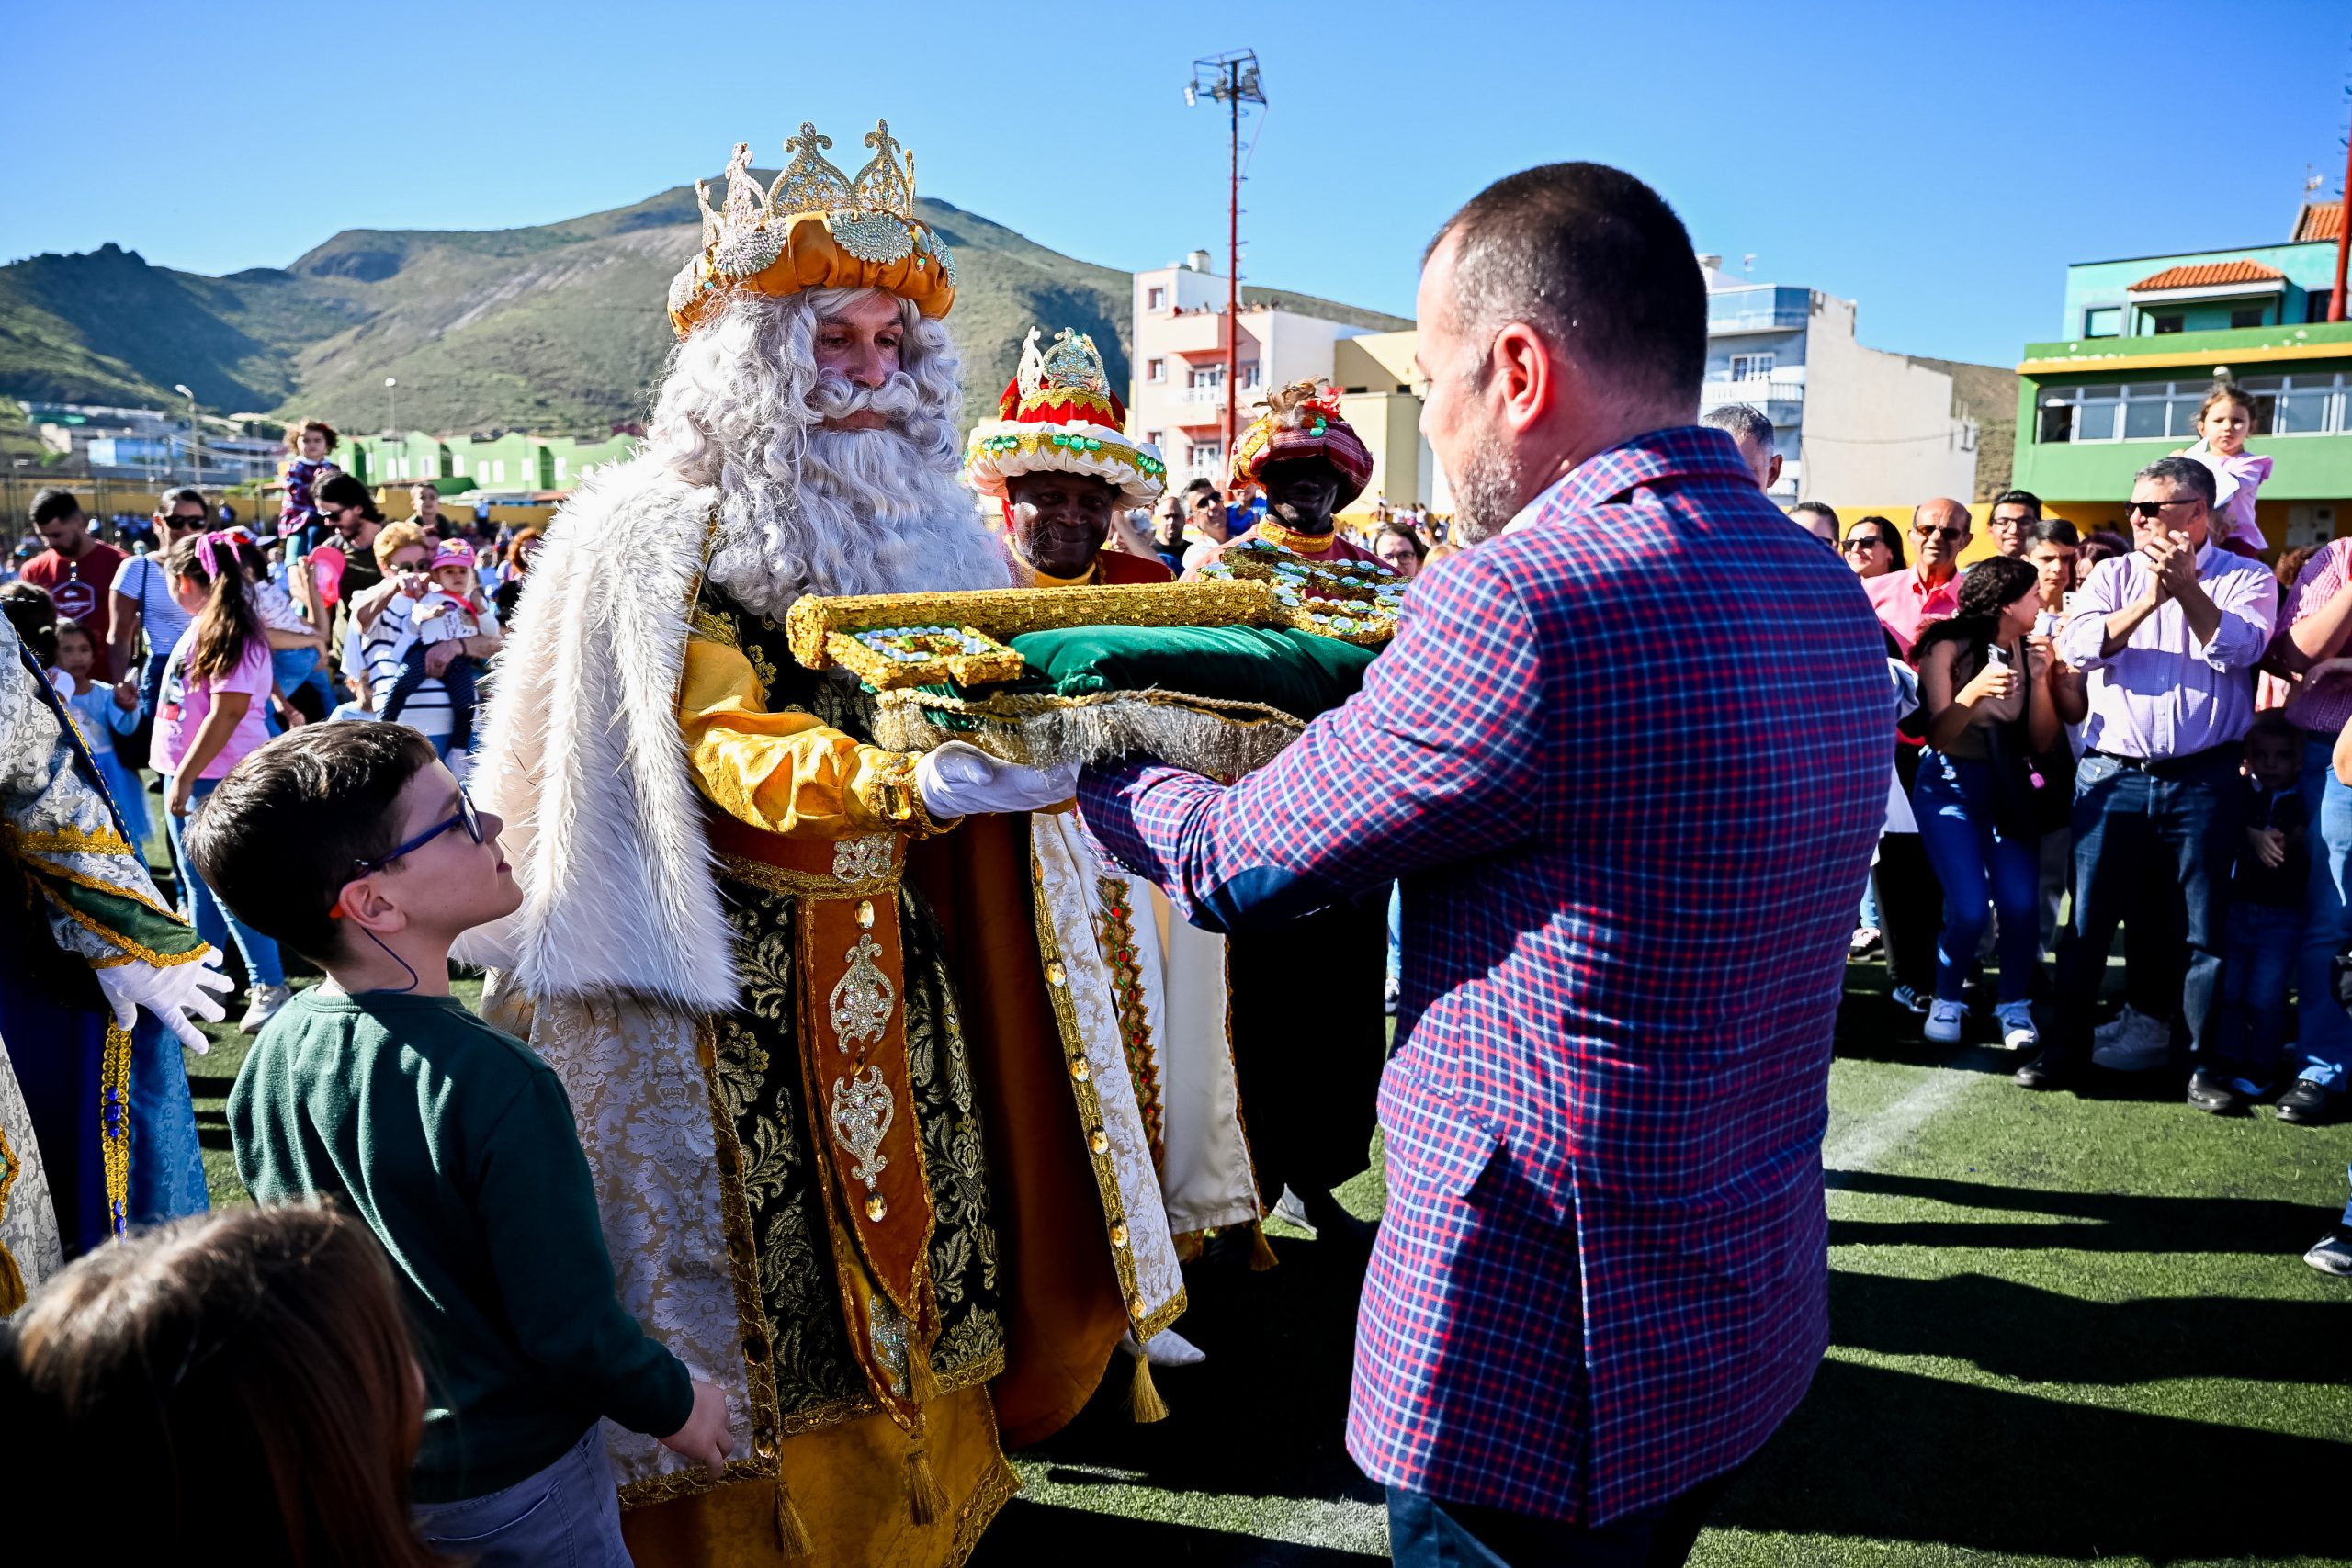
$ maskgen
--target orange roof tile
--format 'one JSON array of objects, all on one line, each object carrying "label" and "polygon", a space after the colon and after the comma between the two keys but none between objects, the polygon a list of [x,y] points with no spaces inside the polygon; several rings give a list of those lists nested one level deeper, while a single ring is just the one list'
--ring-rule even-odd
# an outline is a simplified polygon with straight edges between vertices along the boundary
[{"label": "orange roof tile", "polygon": [[2223,263],[2193,265],[2172,267],[2130,285],[2127,293],[2282,280],[2285,275],[2278,269],[2249,260],[2241,259]]},{"label": "orange roof tile", "polygon": [[2294,243],[2337,240],[2343,232],[2345,203],[2341,200],[2333,202],[2307,202],[2301,208],[2293,237]]}]

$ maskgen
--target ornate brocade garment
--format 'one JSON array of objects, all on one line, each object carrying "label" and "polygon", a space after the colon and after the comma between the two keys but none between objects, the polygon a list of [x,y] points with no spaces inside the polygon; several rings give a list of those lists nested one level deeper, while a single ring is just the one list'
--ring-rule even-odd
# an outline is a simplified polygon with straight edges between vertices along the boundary
[{"label": "ornate brocade garment", "polygon": [[[804,1021],[801,924],[804,900],[760,863],[720,852],[718,872],[743,985],[741,1010],[715,1021],[716,1083],[741,1155],[741,1179],[762,1314],[769,1324],[779,1427],[788,1435],[879,1409],[851,1342],[833,1248],[827,1243],[827,1206],[814,1158],[828,1134],[824,1108],[810,1106],[799,1066]],[[930,1365],[943,1391],[988,1380],[1004,1365],[1001,1265],[969,1056],[936,921],[917,890],[896,889],[902,956],[898,1002],[903,1010],[908,1082],[933,1223],[925,1253],[942,1322]],[[799,709],[861,742],[869,736],[870,693],[792,662],[780,625],[738,608],[716,590],[706,588],[695,615],[695,632],[741,650],[765,691],[768,710]],[[876,1322],[875,1348],[903,1383],[906,1339]]]}]

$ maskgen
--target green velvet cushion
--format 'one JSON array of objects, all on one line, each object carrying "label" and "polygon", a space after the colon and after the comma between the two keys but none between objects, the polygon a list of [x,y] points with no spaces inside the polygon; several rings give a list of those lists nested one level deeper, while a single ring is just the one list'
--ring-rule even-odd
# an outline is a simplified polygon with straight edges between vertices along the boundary
[{"label": "green velvet cushion", "polygon": [[1011,640],[1030,669],[1023,682],[967,692],[970,698],[1004,691],[1080,697],[1112,692],[1154,689],[1198,697],[1262,704],[1306,720],[1340,705],[1357,690],[1376,649],[1290,629],[1095,626],[1024,634]]}]

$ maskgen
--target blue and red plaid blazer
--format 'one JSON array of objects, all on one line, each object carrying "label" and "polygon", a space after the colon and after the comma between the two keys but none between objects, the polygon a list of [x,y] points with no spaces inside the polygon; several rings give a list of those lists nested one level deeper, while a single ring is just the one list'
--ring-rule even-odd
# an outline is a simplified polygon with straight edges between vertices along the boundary
[{"label": "blue and red plaid blazer", "polygon": [[1398,634],[1352,700],[1317,722],[1272,764],[1230,788],[1165,766],[1089,771],[1079,795],[1085,825],[1113,855],[1163,885],[1198,925],[1244,929],[1403,877],[1405,928],[1398,1048],[1381,1088],[1388,1199],[1361,1308],[1349,1448],[1372,1478],[1463,1503],[1599,1524],[1662,1501],[1750,1456],[1801,1399],[1827,1341],[1821,1136],[1846,945],[1883,814],[1892,750],[1883,636],[1857,578],[1763,498],[1726,434],[1688,427],[1650,434],[1588,460],[1541,499],[1518,526],[1430,571],[1410,592]]}]

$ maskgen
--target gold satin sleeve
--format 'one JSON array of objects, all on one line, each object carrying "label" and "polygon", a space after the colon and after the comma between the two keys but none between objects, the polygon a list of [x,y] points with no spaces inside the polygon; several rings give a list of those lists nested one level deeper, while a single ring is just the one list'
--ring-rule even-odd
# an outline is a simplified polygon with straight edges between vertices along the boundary
[{"label": "gold satin sleeve", "polygon": [[942,830],[924,809],[912,779],[916,757],[863,744],[801,710],[768,710],[763,691],[747,658],[736,648],[697,636],[687,641],[678,714],[697,789],[730,816],[764,831],[793,837],[836,840],[885,831],[928,835]]}]

